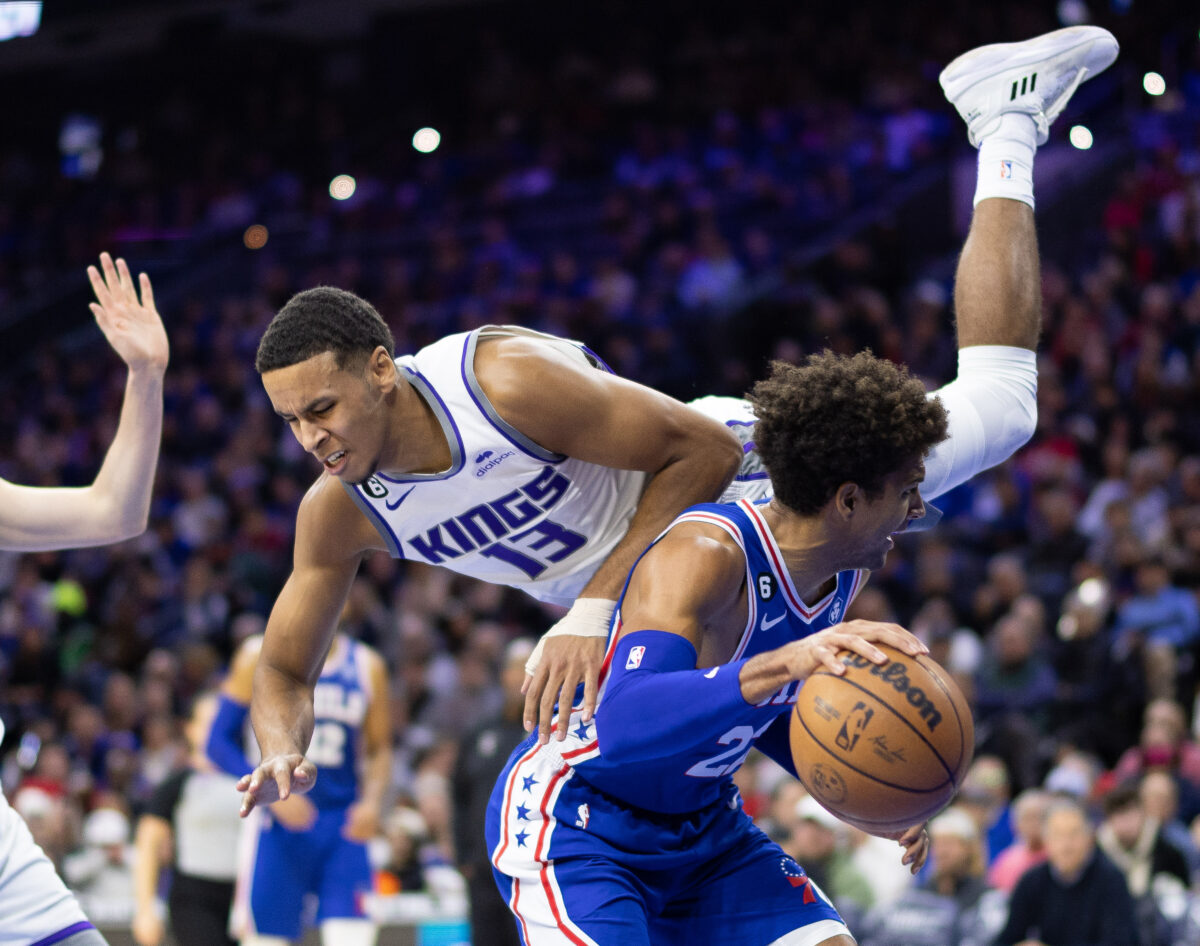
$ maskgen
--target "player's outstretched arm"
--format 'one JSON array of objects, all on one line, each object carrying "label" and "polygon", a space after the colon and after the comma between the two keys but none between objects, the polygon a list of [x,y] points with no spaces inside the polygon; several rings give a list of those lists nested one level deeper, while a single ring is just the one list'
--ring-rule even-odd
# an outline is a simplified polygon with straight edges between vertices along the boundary
[{"label": "player's outstretched arm", "polygon": [[[582,589],[579,602],[555,629],[528,686],[525,716],[528,729],[536,718],[543,741],[548,738],[553,706],[560,696],[569,701],[579,682],[585,683],[584,712],[588,718],[595,704],[596,686],[608,617],[629,571],[642,551],[681,510],[696,503],[715,500],[736,472],[742,456],[741,445],[725,426],[658,392],[581,363],[535,340],[505,337],[481,347],[475,363],[477,377],[495,408],[507,422],[547,450],[605,466],[651,473],[626,534]],[[559,736],[565,735],[565,716],[560,721]]]},{"label": "player's outstretched arm", "polygon": [[237,784],[243,795],[241,812],[244,817],[258,804],[267,804],[313,787],[317,768],[305,758],[314,727],[313,697],[315,684],[331,645],[339,616],[364,552],[379,547],[379,536],[337,482],[323,475],[305,495],[298,514],[293,570],[276,601],[269,618],[252,683],[251,718],[263,761]]},{"label": "player's outstretched arm", "polygon": [[136,536],[146,528],[161,436],[163,404],[163,378],[168,360],[168,341],[156,307],[149,278],[143,273],[136,285],[124,260],[113,261],[107,253],[101,255],[100,268],[88,267],[88,275],[97,299],[90,308],[111,346],[129,367],[118,430],[92,485],[78,488],[42,488],[22,486],[0,479],[0,547],[21,552],[105,544]]}]

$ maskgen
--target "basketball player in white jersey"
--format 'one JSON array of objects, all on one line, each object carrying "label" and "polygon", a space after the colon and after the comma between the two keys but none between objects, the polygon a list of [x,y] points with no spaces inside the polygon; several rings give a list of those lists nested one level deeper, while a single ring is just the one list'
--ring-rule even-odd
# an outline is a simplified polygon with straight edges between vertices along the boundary
[{"label": "basketball player in white jersey", "polygon": [[[0,479],[0,548],[22,553],[107,544],[137,536],[146,529],[162,426],[163,378],[168,359],[168,340],[155,306],[150,280],[144,273],[139,277],[141,296],[125,262],[102,253],[100,268],[88,267],[88,275],[97,300],[89,306],[109,343],[129,368],[118,429],[93,484],[77,488],[41,488],[21,486]],[[25,824],[0,795],[0,946],[103,946],[104,942],[56,873],[50,859],[38,848]]]},{"label": "basketball player in white jersey", "polygon": [[[373,307],[350,293],[324,287],[296,295],[275,317],[260,343],[257,365],[272,405],[325,470],[303,500],[298,518],[294,569],[272,611],[256,679],[252,716],[265,761],[243,783],[243,809],[311,783],[315,771],[302,757],[312,729],[312,687],[361,556],[375,548],[522,588],[544,600],[574,604],[553,635],[527,695],[526,724],[547,739],[555,703],[569,704],[582,682],[585,720],[595,705],[596,681],[614,602],[633,559],[681,509],[696,501],[771,494],[746,435],[754,419],[745,403],[732,399],[703,399],[694,410],[611,374],[583,346],[518,329],[490,327],[442,340],[413,355],[393,359],[391,334]],[[1080,82],[1106,68],[1116,57],[1117,42],[1103,29],[1076,26],[1021,43],[983,47],[958,58],[940,76],[944,91],[968,123],[968,138],[980,150],[975,212],[955,277],[959,377],[935,393],[949,413],[949,437],[926,458],[925,496],[931,499],[1012,455],[1036,427],[1036,347],[1040,326],[1040,285],[1032,179],[1033,155]],[[564,737],[569,713],[558,720],[558,738]]]}]

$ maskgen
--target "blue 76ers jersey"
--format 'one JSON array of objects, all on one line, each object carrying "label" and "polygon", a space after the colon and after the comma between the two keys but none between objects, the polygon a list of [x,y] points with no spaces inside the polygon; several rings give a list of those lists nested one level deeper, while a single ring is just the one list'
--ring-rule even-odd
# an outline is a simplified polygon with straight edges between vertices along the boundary
[{"label": "blue 76ers jersey", "polygon": [[[658,812],[693,812],[729,795],[729,783],[757,738],[796,702],[801,682],[792,682],[758,704],[761,708],[779,707],[757,726],[739,724],[715,736],[710,743],[673,748],[665,745],[661,755],[642,761],[613,764],[601,755],[596,723],[585,725],[573,714],[569,737],[559,745],[563,761],[594,787],[632,806]],[[710,524],[727,532],[745,552],[748,616],[738,645],[728,663],[775,649],[838,623],[866,579],[867,571],[851,570],[837,574],[835,588],[810,607],[801,600],[783,563],[783,556],[757,506],[746,499],[729,505],[709,504],[690,507],[669,526],[690,522]],[[602,672],[599,700],[603,700],[621,618],[618,605]]]},{"label": "blue 76ers jersey", "polygon": [[339,636],[318,680],[314,692],[314,731],[306,757],[318,767],[319,775],[314,787],[307,795],[320,811],[347,807],[357,800],[360,776],[360,761],[364,722],[371,697],[369,676],[362,645],[352,639]]}]

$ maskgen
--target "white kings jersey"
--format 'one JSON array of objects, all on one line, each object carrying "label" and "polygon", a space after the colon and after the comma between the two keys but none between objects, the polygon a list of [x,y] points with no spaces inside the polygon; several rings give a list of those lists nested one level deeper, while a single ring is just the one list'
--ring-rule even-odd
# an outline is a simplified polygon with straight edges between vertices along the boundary
[{"label": "white kings jersey", "polygon": [[[542,601],[569,606],[625,533],[649,475],[643,472],[614,469],[552,453],[521,434],[498,415],[475,378],[473,364],[479,338],[517,336],[535,338],[600,371],[610,369],[581,343],[512,326],[485,326],[472,332],[450,335],[415,353],[396,358],[397,369],[431,407],[451,448],[451,466],[441,473],[392,476],[377,473],[360,484],[343,484],[385,540],[392,556],[438,565],[488,582],[518,587]],[[754,420],[746,402],[732,398],[703,398],[702,412],[728,422],[746,443]],[[748,444],[743,473],[730,488],[730,499],[745,495],[762,496],[770,486]]]},{"label": "white kings jersey", "polygon": [[580,344],[514,327],[486,326],[473,332],[450,335],[413,354],[396,358],[397,368],[432,409],[450,446],[451,466],[441,473],[392,476],[377,473],[360,484],[343,483],[383,537],[392,556],[439,565],[488,582],[519,587],[540,600],[570,606],[593,572],[625,533],[648,477],[646,473],[608,468],[552,453],[521,434],[498,415],[479,385],[473,369],[476,346],[481,336],[518,335],[540,338],[584,364],[606,371],[606,366]]},{"label": "white kings jersey", "polygon": [[[436,474],[374,475],[361,484],[343,484],[380,533],[394,557],[435,564],[488,582],[518,587],[542,601],[569,606],[627,530],[649,475],[643,472],[613,469],[550,452],[523,435],[500,417],[477,382],[473,365],[479,338],[517,336],[538,339],[596,370],[611,370],[583,344],[515,326],[485,326],[474,331],[447,336],[415,353],[396,358],[397,369],[431,407],[451,448],[451,468]],[[770,484],[749,441],[754,421],[748,403],[736,398],[706,397],[695,403],[699,410],[728,424],[744,443],[747,459],[721,501],[768,496]]]}]

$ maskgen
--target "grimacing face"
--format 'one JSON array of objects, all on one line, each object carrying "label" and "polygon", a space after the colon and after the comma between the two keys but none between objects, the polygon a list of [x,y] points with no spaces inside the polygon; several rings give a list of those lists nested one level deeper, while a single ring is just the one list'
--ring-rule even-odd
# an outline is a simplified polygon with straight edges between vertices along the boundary
[{"label": "grimacing face", "polygon": [[865,498],[861,509],[856,511],[855,517],[858,521],[852,525],[857,537],[856,559],[860,568],[876,569],[881,568],[894,545],[894,535],[905,530],[912,521],[925,515],[924,502],[920,494],[919,487],[925,476],[924,460],[919,457],[902,465],[885,479],[882,494],[873,498]]},{"label": "grimacing face", "polygon": [[354,371],[338,368],[334,352],[324,352],[296,364],[264,373],[261,381],[276,413],[283,418],[302,447],[321,462],[325,473],[355,483],[364,481],[379,469],[386,438],[386,408],[382,392],[372,383],[368,369]]}]

